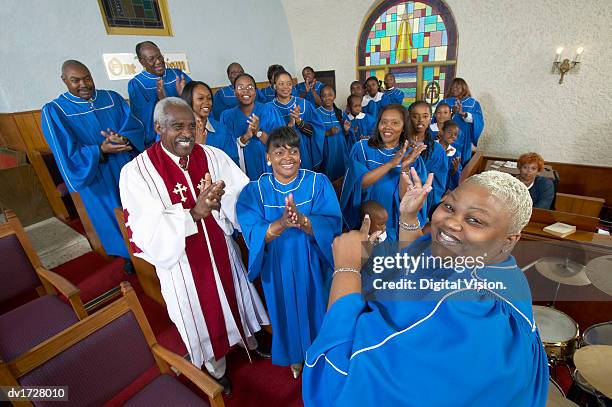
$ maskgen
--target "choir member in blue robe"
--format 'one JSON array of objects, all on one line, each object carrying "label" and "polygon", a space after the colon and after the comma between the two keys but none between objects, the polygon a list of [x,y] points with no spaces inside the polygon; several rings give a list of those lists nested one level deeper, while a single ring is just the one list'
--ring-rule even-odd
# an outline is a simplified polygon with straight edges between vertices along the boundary
[{"label": "choir member in blue robe", "polygon": [[380,107],[383,107],[389,104],[403,104],[404,94],[401,90],[395,87],[396,83],[395,77],[393,73],[389,72],[385,76],[384,80],[385,88],[386,89],[381,98]]},{"label": "choir member in blue robe", "polygon": [[295,128],[301,139],[300,144],[301,166],[306,169],[314,170],[318,170],[323,160],[323,151],[325,139],[325,128],[316,112],[314,105],[302,98],[293,96],[292,95],[293,82],[290,74],[286,72],[277,72],[274,79],[277,96],[271,103],[280,114],[287,125]]},{"label": "choir member in blue robe", "polygon": [[451,84],[450,97],[445,98],[442,102],[449,104],[452,108],[453,115],[452,118],[460,127],[460,133],[458,141],[461,145],[455,145],[460,150],[462,157],[462,162],[464,165],[472,158],[472,145],[476,146],[484,128],[484,118],[480,104],[472,97],[468,86],[464,79],[460,78],[455,78]]},{"label": "choir member in blue robe", "polygon": [[123,97],[113,91],[97,90],[88,68],[78,61],[68,60],[62,65],[62,79],[68,90],[43,107],[41,125],[45,138],[52,151],[61,174],[70,192],[78,192],[96,232],[107,254],[129,258],[114,213],[114,209],[121,206],[119,194],[119,179],[121,168],[132,159],[134,155],[144,150],[144,124],[131,113],[129,107]]},{"label": "choir member in blue robe", "polygon": [[363,139],[368,139],[372,136],[376,123],[376,119],[372,116],[363,112],[362,113],[361,97],[354,95],[350,95],[347,99],[347,111],[343,116],[343,125],[346,135],[347,143],[349,150],[351,149],[354,144]]},{"label": "choir member in blue robe", "polygon": [[239,147],[238,151],[240,158],[239,166],[251,180],[256,180],[264,173],[271,172],[271,167],[267,164],[265,144],[268,137],[272,130],[278,127],[284,126],[284,121],[278,112],[269,104],[263,104],[256,101],[256,87],[254,78],[250,75],[244,73],[235,78],[235,86],[238,106],[224,111],[221,116],[221,122],[232,139],[236,141]]},{"label": "choir member in blue robe", "polygon": [[[282,65],[274,64],[269,66],[267,73],[267,77],[270,85],[262,89],[261,90],[261,94],[265,100],[264,103],[272,102],[276,96],[276,91],[274,85],[274,75],[278,72],[285,71],[285,69]],[[294,85],[292,89],[292,96],[298,96],[298,93]]]},{"label": "choir member in blue robe", "polygon": [[321,90],[326,85],[316,80],[314,69],[308,66],[302,69],[302,75],[304,79],[304,82],[298,83],[296,86],[296,91],[299,97],[303,98],[307,100],[316,107],[321,106]]},{"label": "choir member in blue robe", "polygon": [[380,85],[379,80],[375,76],[371,76],[366,80],[365,85],[365,89],[366,91],[363,97],[362,101],[363,113],[369,114],[377,120],[381,108],[380,103],[384,94],[380,90]]},{"label": "choir member in blue robe", "polygon": [[427,147],[421,155],[425,163],[427,171],[434,174],[433,185],[433,190],[428,196],[427,208],[432,208],[439,203],[447,188],[448,168],[448,162],[445,151],[439,143],[436,143],[429,129],[431,122],[431,107],[427,102],[421,101],[417,101],[410,106],[408,112],[411,125],[409,135],[409,141],[416,145],[424,144]]},{"label": "choir member in blue robe", "polygon": [[181,98],[187,102],[192,108],[196,116],[196,143],[209,145],[220,149],[226,153],[238,166],[239,164],[238,145],[234,137],[231,136],[222,124],[214,119],[210,114],[212,111],[212,90],[206,83],[199,81],[191,81],[186,85],[181,94]]},{"label": "choir member in blue robe", "polygon": [[[373,238],[368,233],[369,219],[364,219],[363,229],[342,235],[333,242],[333,253],[335,268],[327,313],[317,338],[306,354],[302,391],[305,406],[432,406],[487,407],[491,406],[542,407],[546,406],[549,377],[548,361],[533,315],[530,289],[524,275],[510,254],[532,213],[528,190],[510,174],[490,171],[473,176],[448,195],[432,216],[431,233],[423,236],[417,225],[417,207],[425,202],[431,179],[423,186],[416,175],[401,202],[402,227],[400,241],[404,247],[385,253],[415,256],[432,261],[432,255],[452,260],[448,262],[417,262],[416,268],[393,267],[375,271],[377,257],[370,258],[369,267],[363,267],[358,253],[362,251],[362,242]],[[415,282],[415,289],[385,289],[381,283],[404,283]],[[439,283],[439,291],[434,290],[430,283]],[[470,265],[461,262],[472,258]]]},{"label": "choir member in blue robe", "polygon": [[552,205],[555,195],[555,187],[553,181],[545,177],[537,174],[542,172],[544,168],[544,160],[539,154],[532,152],[521,155],[518,159],[517,164],[519,171],[518,179],[526,185],[529,191],[534,207],[544,209],[552,209]]},{"label": "choir member in blue robe", "polygon": [[[213,102],[213,118],[216,120],[220,120],[222,112],[237,106],[238,102],[235,92],[234,85],[234,81],[237,76],[244,73],[244,70],[240,64],[236,62],[230,63],[227,68],[227,75],[230,82],[230,85],[218,89],[214,95]],[[256,88],[256,96],[258,102],[265,103],[266,101],[264,95]]]},{"label": "choir member in blue robe", "polygon": [[[354,145],[349,155],[346,174],[343,182],[340,203],[345,224],[349,230],[359,226],[359,210],[363,202],[370,200],[376,201],[383,205],[388,212],[387,229],[388,240],[395,241],[398,237],[399,202],[406,185],[400,183],[400,173],[409,171],[411,167],[415,168],[420,177],[427,178],[427,172],[424,161],[420,156],[425,149],[425,145],[409,148],[408,140],[409,124],[406,119],[405,107],[394,104],[385,106],[375,128],[373,136],[368,140],[361,140]],[[423,226],[427,220],[427,205],[424,206],[419,214],[419,220]]]},{"label": "choir member in blue robe", "polygon": [[306,351],[316,336],[325,313],[333,260],[331,253],[331,244],[335,236],[341,233],[342,223],[341,214],[333,187],[325,175],[300,168],[300,138],[293,127],[281,127],[274,130],[269,136],[267,144],[267,158],[272,163],[273,172],[261,176],[258,180],[250,182],[242,191],[237,202],[236,211],[249,252],[248,276],[251,281],[260,276],[262,282],[267,306],[274,332],[272,340],[272,363],[279,365],[291,365],[294,377],[300,374]]},{"label": "choir member in blue robe", "polygon": [[325,86],[321,91],[321,95],[322,105],[317,109],[317,113],[325,127],[325,139],[322,168],[322,172],[333,182],[344,176],[346,168],[346,162],[348,158],[348,149],[341,122],[342,118],[342,112],[334,105],[335,96],[335,92],[333,88],[329,86]]},{"label": "choir member in blue robe", "polygon": [[145,125],[145,146],[149,146],[155,142],[157,138],[154,128],[153,117],[154,108],[157,101],[170,96],[180,96],[184,87],[191,79],[188,75],[179,69],[171,68],[166,68],[164,58],[159,48],[149,40],[136,45],[136,54],[144,70],[137,75],[128,82],[128,90],[130,106],[133,113]]},{"label": "choir member in blue robe", "polygon": [[458,136],[459,130],[459,126],[454,121],[450,120],[444,123],[444,126],[441,130],[437,141],[442,147],[446,153],[448,172],[446,191],[454,190],[459,184],[462,170],[461,157],[457,150],[453,145]]},{"label": "choir member in blue robe", "polygon": [[451,111],[451,106],[443,102],[439,102],[436,106],[433,117],[432,123],[430,126],[430,130],[435,140],[437,140],[439,133],[443,127],[445,122],[451,119],[452,112]]}]

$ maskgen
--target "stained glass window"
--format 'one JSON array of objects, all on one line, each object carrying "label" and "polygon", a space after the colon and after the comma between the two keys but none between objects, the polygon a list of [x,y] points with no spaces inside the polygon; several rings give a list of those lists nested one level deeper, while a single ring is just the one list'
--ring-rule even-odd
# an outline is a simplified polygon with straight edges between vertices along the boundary
[{"label": "stained glass window", "polygon": [[456,31],[453,18],[445,4],[438,0],[408,1],[387,0],[382,2],[371,14],[363,28],[360,38],[358,61],[361,81],[370,76],[375,76],[382,80],[387,72],[395,73],[397,87],[405,93],[404,104],[408,105],[418,99],[423,99],[425,90],[430,82],[436,82],[443,93],[450,79],[454,76],[456,53]]},{"label": "stained glass window", "polygon": [[166,0],[98,0],[102,13],[106,29],[108,34],[171,35],[171,31],[167,9]]}]

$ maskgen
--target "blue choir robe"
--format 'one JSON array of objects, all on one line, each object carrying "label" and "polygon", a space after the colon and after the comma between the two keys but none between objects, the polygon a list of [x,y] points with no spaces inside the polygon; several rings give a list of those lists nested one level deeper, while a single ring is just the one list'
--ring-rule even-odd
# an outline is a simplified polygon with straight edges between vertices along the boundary
[{"label": "blue choir robe", "polygon": [[[78,192],[96,232],[107,254],[129,258],[113,209],[121,206],[119,191],[119,179],[121,168],[146,147],[143,123],[131,113],[128,105],[121,95],[113,91],[96,90],[90,102],[66,92],[44,106],[42,110],[41,126],[46,140],[52,151],[61,174],[70,192]],[[100,132],[110,128],[128,139],[133,151],[106,155],[107,160],[102,163],[100,146],[104,139]]]},{"label": "blue choir robe", "polygon": [[[259,138],[254,136],[250,138],[245,147],[238,147],[239,160],[238,165],[247,175],[252,180],[257,180],[263,173],[272,171],[271,167],[267,165],[266,155],[266,148]],[[248,127],[247,117],[240,109],[240,105],[225,111],[221,114],[221,122],[232,139],[236,141],[245,133]],[[260,130],[269,134],[272,130],[285,124],[281,116],[271,105],[255,102],[253,113],[259,117],[260,121]]]},{"label": "blue choir robe", "polygon": [[316,110],[325,128],[325,133],[335,127],[338,129],[337,133],[325,136],[322,168],[322,172],[327,175],[330,180],[334,181],[344,176],[346,168],[346,162],[348,158],[348,150],[345,136],[344,135],[342,124],[338,120],[335,110],[330,111],[321,106]]},{"label": "blue choir robe", "polygon": [[211,146],[215,147],[223,151],[233,160],[235,164],[239,166],[240,162],[239,163],[238,145],[236,139],[232,137],[222,123],[209,116],[206,125],[207,135],[205,144]]},{"label": "blue choir robe", "polygon": [[448,173],[448,162],[445,151],[439,143],[433,142],[433,151],[429,151],[427,157],[425,157],[426,152],[422,152],[421,156],[424,160],[426,168],[428,173],[433,173],[434,175],[432,187],[432,191],[427,196],[428,207],[432,208],[439,203],[447,189]]},{"label": "blue choir robe", "polygon": [[457,171],[453,174],[453,166],[452,162],[455,157],[460,157],[460,156],[456,148],[450,145],[446,151],[446,156],[448,164],[448,173],[446,190],[451,191],[455,189],[459,184],[460,179],[462,170],[462,165],[460,161]]},{"label": "blue choir robe", "polygon": [[403,104],[404,94],[398,87],[394,87],[390,89],[383,93],[379,104],[380,108],[390,104]]},{"label": "blue choir robe", "polygon": [[[157,89],[157,81],[160,77],[143,70],[128,82],[128,90],[130,106],[133,114],[143,122],[145,127],[145,146],[150,146],[156,141],[157,135],[154,129],[153,116],[155,106],[158,100]],[[179,97],[176,87],[176,81],[185,76],[187,84],[192,79],[185,73],[179,69],[171,68],[166,68],[163,78],[166,96],[171,97]]]},{"label": "blue choir robe", "polygon": [[380,104],[383,96],[383,92],[379,92],[373,97],[366,93],[363,97],[362,102],[362,112],[371,115],[377,122],[378,118],[379,112],[382,107]]},{"label": "blue choir robe", "polygon": [[[386,228],[388,239],[394,241],[398,239],[399,208],[400,201],[399,188],[401,166],[399,165],[391,170],[375,183],[363,190],[361,184],[364,175],[368,172],[391,160],[397,151],[397,147],[390,149],[369,147],[368,140],[361,140],[354,145],[350,153],[341,193],[340,204],[345,224],[349,229],[355,229],[361,224],[360,213],[360,208],[363,203],[369,200],[373,200],[385,207],[388,217]],[[427,178],[427,170],[422,157],[418,157],[412,165],[416,169],[417,173],[422,180]],[[421,225],[425,225],[427,221],[428,206],[426,202],[417,216]],[[406,154],[412,151],[409,149]]]},{"label": "blue choir robe", "polygon": [[344,118],[350,122],[351,126],[348,133],[347,138],[347,145],[349,146],[349,150],[356,143],[364,137],[370,138],[373,135],[374,129],[376,125],[376,121],[372,115],[361,112],[356,116],[351,115],[353,114],[346,114],[345,112]]},{"label": "blue choir robe", "polygon": [[[479,290],[462,286],[457,289],[453,287],[436,292],[432,290],[395,290],[397,298],[364,300],[361,294],[355,293],[340,298],[330,307],[317,338],[307,353],[303,374],[302,394],[305,406],[405,406],[434,407],[442,406],[471,407],[545,407],[549,379],[548,360],[533,317],[530,290],[525,277],[513,258],[509,257],[505,261],[470,272],[459,273],[452,270],[417,270],[414,275],[403,270],[385,281],[396,281],[406,276],[419,286],[419,280],[431,278],[439,282],[445,279],[451,283],[464,278],[471,281],[483,279],[502,284],[510,289],[486,288]],[[431,240],[430,234],[414,242],[409,248]]]},{"label": "blue choir robe", "polygon": [[439,135],[439,131],[438,123],[431,123],[429,127],[429,130],[435,140],[437,140]]},{"label": "blue choir robe", "polygon": [[[466,97],[461,102],[464,113],[468,113],[468,117],[465,119],[458,114],[454,114],[451,119],[459,125],[460,131],[457,141],[453,144],[459,151],[462,158],[462,164],[466,164],[471,159],[472,153],[472,145],[476,146],[484,128],[484,119],[480,104],[473,97]],[[442,100],[442,102],[449,104],[451,108],[455,105],[456,97],[449,97]]]},{"label": "blue choir robe", "polygon": [[[306,93],[306,82],[302,82],[297,84],[294,88],[296,92],[295,96],[299,96],[305,93],[304,99],[308,100],[314,106],[318,106],[315,101],[314,97],[311,92]],[[319,81],[317,81],[314,87],[315,91],[320,98],[321,95],[321,91],[325,84]]]},{"label": "blue choir robe", "polygon": [[325,140],[325,128],[316,112],[314,105],[302,98],[292,96],[290,100],[285,104],[281,103],[278,99],[274,99],[271,104],[280,114],[283,119],[285,124],[288,124],[290,120],[290,113],[296,104],[300,107],[300,116],[302,120],[310,124],[313,129],[313,135],[309,136],[300,131],[297,125],[294,127],[300,136],[301,168],[312,170],[317,170],[321,164],[323,159],[323,152]]},{"label": "blue choir robe", "polygon": [[[261,277],[266,303],[274,333],[272,337],[272,364],[287,365],[303,362],[306,351],[316,336],[325,314],[333,265],[331,246],[333,239],[341,233],[342,219],[335,192],[330,182],[325,175],[300,168],[297,178],[286,185],[278,182],[272,174],[264,174],[259,180],[250,182],[242,191],[237,202],[236,211],[249,252],[248,275],[250,280]],[[269,225],[280,218],[284,210],[285,198],[291,192],[298,210],[310,219],[314,235],[309,235],[297,228],[288,228],[280,236],[266,244],[265,237]]]},{"label": "blue choir robe", "polygon": [[[238,106],[238,101],[236,96],[234,87],[231,84],[222,88],[218,89],[215,93],[213,97],[213,108],[212,112],[213,116],[216,120],[220,120],[222,112],[235,107]],[[256,101],[262,103],[266,103],[266,98],[262,93],[260,89],[256,89]]]}]

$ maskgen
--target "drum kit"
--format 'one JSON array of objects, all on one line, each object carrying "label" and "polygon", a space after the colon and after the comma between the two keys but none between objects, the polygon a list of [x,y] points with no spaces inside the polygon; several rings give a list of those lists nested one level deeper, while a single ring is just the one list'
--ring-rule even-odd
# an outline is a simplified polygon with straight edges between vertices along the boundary
[{"label": "drum kit", "polygon": [[547,406],[556,407],[584,405],[582,406],[612,407],[612,321],[597,324],[588,328],[580,335],[578,324],[568,315],[554,308],[555,303],[560,285],[585,286],[590,284],[612,297],[612,254],[593,259],[585,266],[571,260],[551,257],[545,257],[525,267],[523,271],[532,266],[542,275],[558,284],[551,307],[533,305],[534,318],[552,369],[556,373],[557,365],[575,366],[572,376],[573,383],[568,393],[568,398],[565,398],[561,389],[551,377]]}]

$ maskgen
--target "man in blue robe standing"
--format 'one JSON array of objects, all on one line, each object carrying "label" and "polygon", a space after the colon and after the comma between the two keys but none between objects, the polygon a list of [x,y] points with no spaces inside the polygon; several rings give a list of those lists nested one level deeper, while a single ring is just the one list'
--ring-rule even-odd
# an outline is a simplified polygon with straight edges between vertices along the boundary
[{"label": "man in blue robe standing", "polygon": [[[227,75],[230,85],[221,88],[216,91],[213,98],[213,118],[218,121],[220,121],[222,112],[235,107],[238,106],[238,100],[235,93],[234,84],[235,79],[240,75],[244,73],[243,67],[237,62],[231,62],[227,68]],[[256,89],[256,101],[260,103],[266,103],[267,101],[263,93],[258,89]]]},{"label": "man in blue robe standing", "polygon": [[129,257],[114,215],[114,208],[121,206],[119,195],[119,177],[121,168],[137,154],[144,149],[144,128],[142,122],[135,117],[123,97],[116,92],[104,90],[96,90],[93,79],[87,67],[79,61],[69,60],[62,65],[62,79],[69,90],[43,106],[41,124],[45,138],[53,153],[62,176],[70,192],[78,192],[96,232],[107,254]]},{"label": "man in blue robe standing", "polygon": [[172,68],[166,68],[164,57],[158,47],[152,41],[145,41],[136,45],[135,52],[144,70],[129,81],[128,86],[129,101],[133,114],[143,122],[145,127],[145,146],[148,147],[156,141],[157,135],[154,130],[153,115],[155,105],[158,101],[171,96],[180,97],[184,86],[191,81],[190,77],[180,69]]}]

